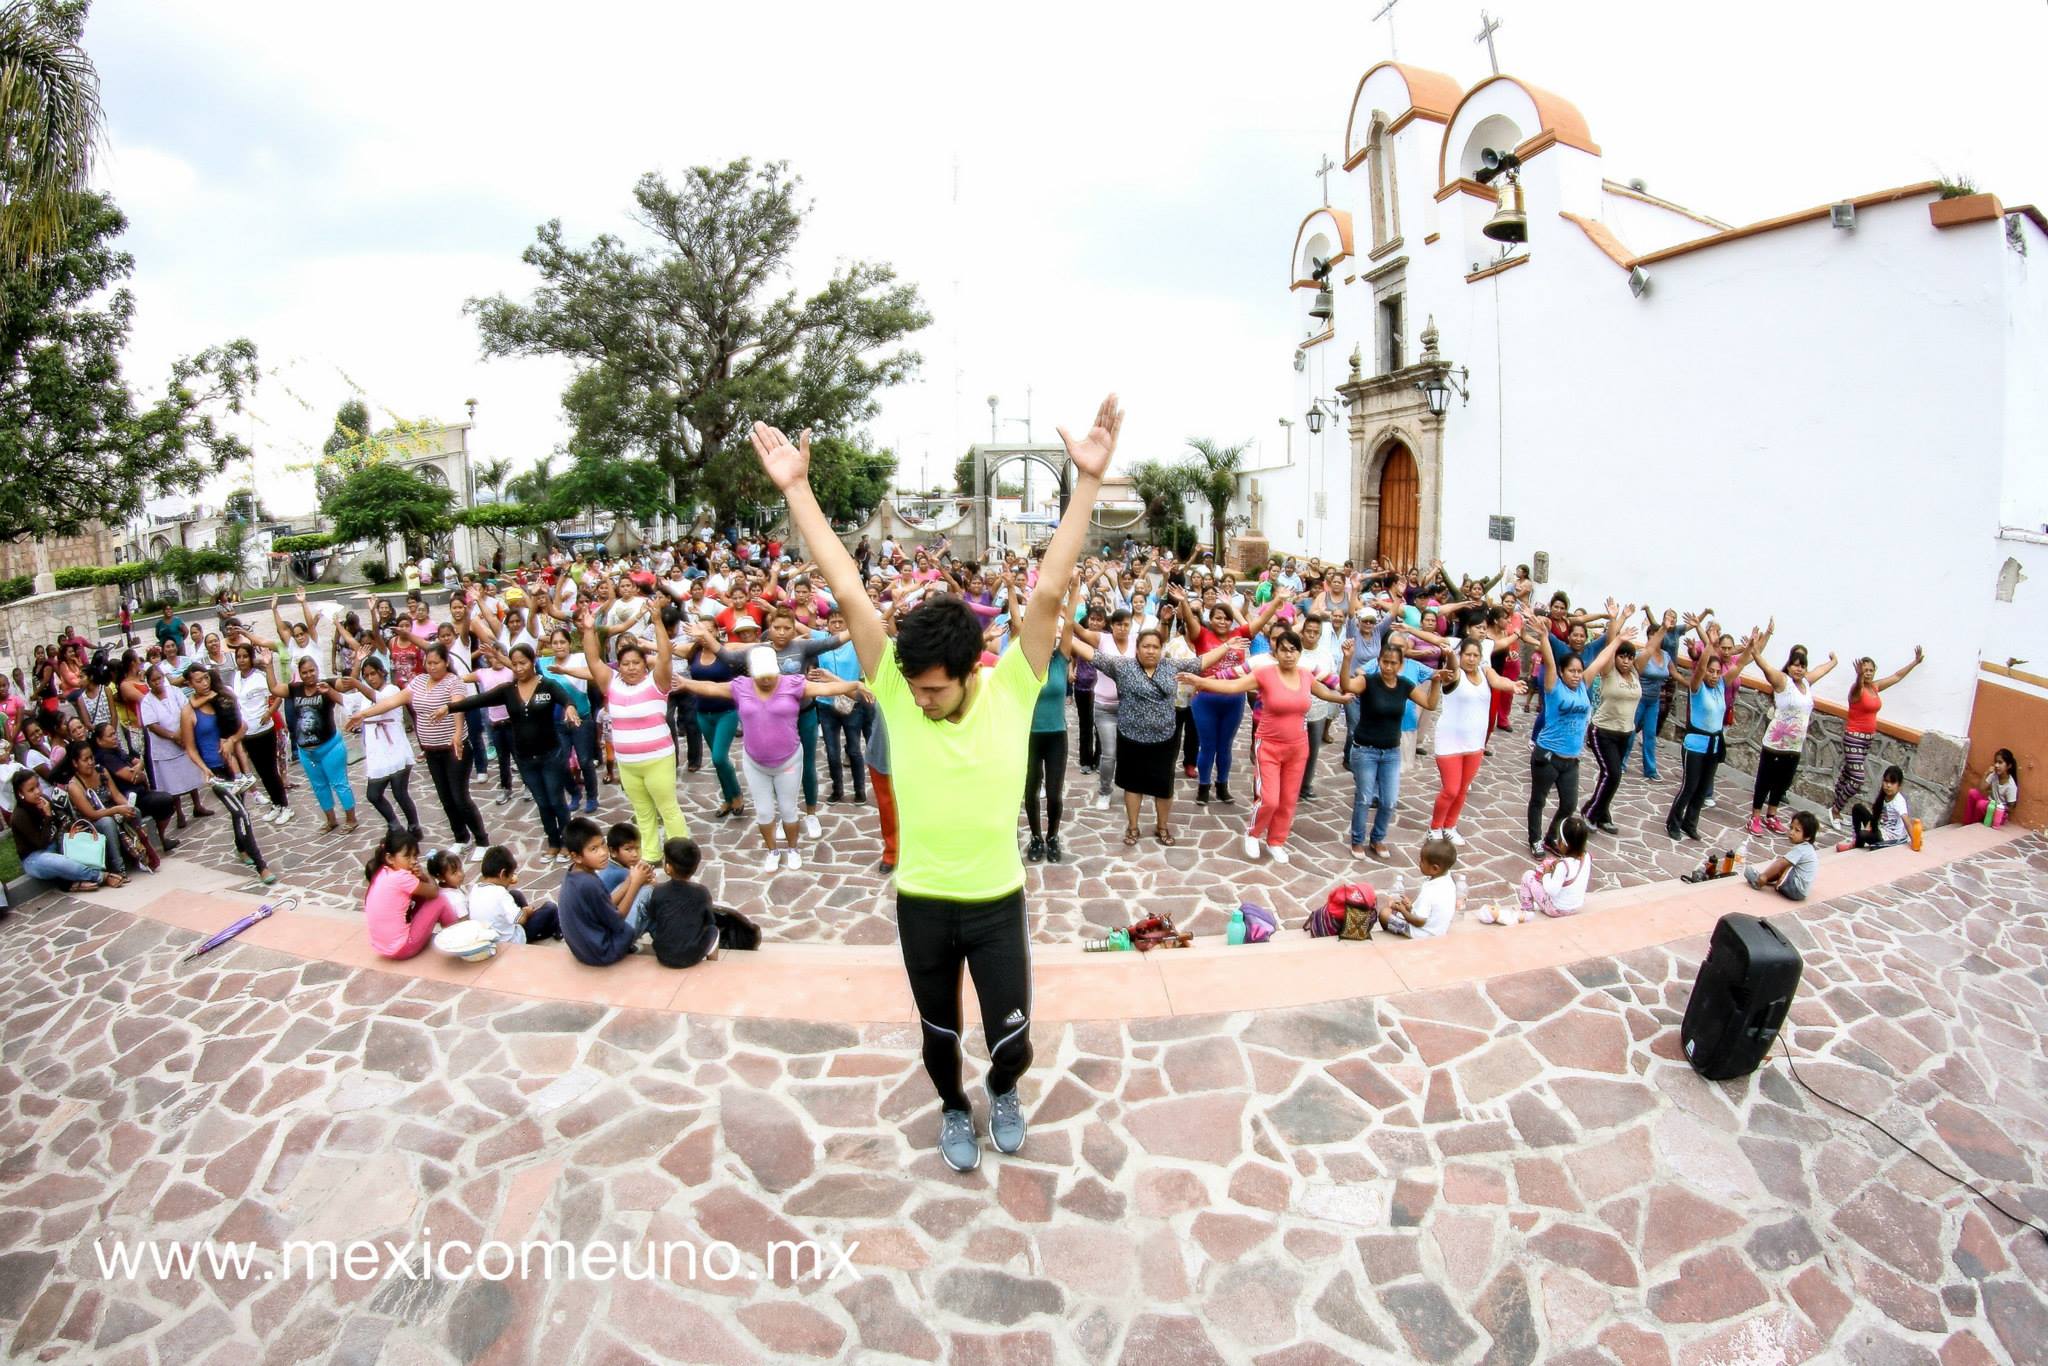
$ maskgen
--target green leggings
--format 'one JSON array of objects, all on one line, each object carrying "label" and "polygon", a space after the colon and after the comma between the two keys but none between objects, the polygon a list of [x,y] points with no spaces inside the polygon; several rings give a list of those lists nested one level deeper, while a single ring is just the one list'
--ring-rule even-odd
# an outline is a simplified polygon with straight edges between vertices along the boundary
[{"label": "green leggings", "polygon": [[697,727],[709,748],[722,797],[729,802],[740,796],[740,785],[730,755],[731,746],[737,733],[739,716],[737,708],[728,708],[722,711],[706,712],[700,705],[695,717]]},{"label": "green leggings", "polygon": [[618,764],[620,782],[634,811],[635,821],[640,833],[643,856],[654,861],[665,840],[671,838],[687,838],[690,833],[676,798],[677,776],[675,757],[672,750],[668,755]]}]

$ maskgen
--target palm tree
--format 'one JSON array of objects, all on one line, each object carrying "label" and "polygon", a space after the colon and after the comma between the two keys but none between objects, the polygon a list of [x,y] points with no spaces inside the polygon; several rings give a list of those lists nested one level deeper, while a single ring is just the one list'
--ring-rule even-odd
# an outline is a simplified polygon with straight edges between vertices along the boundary
[{"label": "palm tree", "polygon": [[522,472],[509,478],[505,484],[505,491],[516,501],[533,504],[545,502],[549,488],[554,478],[554,454],[543,455],[537,464]]},{"label": "palm tree", "polygon": [[29,0],[10,0],[0,11],[0,271],[26,270],[66,241],[90,172],[92,154],[100,133],[101,119],[97,72],[80,46],[84,5],[39,5]]},{"label": "palm tree", "polygon": [[483,462],[474,467],[474,480],[477,487],[488,491],[495,502],[512,474],[513,468],[511,460],[499,458]]},{"label": "palm tree", "polygon": [[1224,557],[1223,538],[1229,505],[1236,495],[1238,474],[1245,452],[1251,447],[1249,442],[1228,446],[1203,438],[1190,437],[1188,443],[1195,456],[1186,462],[1190,490],[1207,502],[1211,513],[1213,552],[1219,561]]}]

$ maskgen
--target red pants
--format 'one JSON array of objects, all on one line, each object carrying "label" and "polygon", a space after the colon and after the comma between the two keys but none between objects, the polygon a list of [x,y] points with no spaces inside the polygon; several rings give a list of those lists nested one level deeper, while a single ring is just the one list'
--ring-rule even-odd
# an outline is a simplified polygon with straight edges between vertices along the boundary
[{"label": "red pants", "polygon": [[[1471,753],[1435,756],[1441,780],[1441,790],[1434,804],[1430,829],[1448,830],[1457,826],[1471,786],[1482,764],[1483,754],[1475,751]],[[1495,693],[1496,705],[1503,699],[1512,700],[1512,694]]]},{"label": "red pants", "polygon": [[[1492,696],[1492,706],[1489,718],[1489,740],[1493,731],[1505,728],[1509,725],[1515,696],[1513,692],[1493,691]],[[1509,651],[1501,668],[1496,671],[1504,678],[1511,680],[1520,680],[1520,666],[1514,651]]]},{"label": "red pants", "polygon": [[1273,846],[1285,845],[1297,809],[1302,779],[1309,757],[1306,729],[1297,724],[1291,728],[1292,734],[1280,735],[1281,726],[1259,726],[1255,733],[1255,753],[1258,788],[1258,806],[1249,833]]},{"label": "red pants", "polygon": [[879,817],[883,847],[882,861],[893,865],[898,862],[898,828],[891,776],[870,768],[869,775]]}]

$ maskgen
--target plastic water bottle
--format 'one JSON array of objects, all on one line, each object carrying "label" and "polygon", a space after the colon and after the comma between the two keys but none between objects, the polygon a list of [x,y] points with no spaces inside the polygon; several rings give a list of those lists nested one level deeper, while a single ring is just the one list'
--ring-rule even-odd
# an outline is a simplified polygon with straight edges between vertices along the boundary
[{"label": "plastic water bottle", "polygon": [[1469,903],[1469,882],[1465,873],[1459,872],[1455,878],[1455,882],[1457,906],[1462,909]]},{"label": "plastic water bottle", "polygon": [[1232,911],[1227,924],[1226,941],[1227,945],[1242,945],[1245,941],[1245,918],[1241,907]]},{"label": "plastic water bottle", "polygon": [[1391,895],[1397,898],[1407,896],[1405,874],[1397,876]]},{"label": "plastic water bottle", "polygon": [[1751,841],[1746,835],[1735,854],[1735,867],[1739,868],[1747,864],[1751,858]]}]

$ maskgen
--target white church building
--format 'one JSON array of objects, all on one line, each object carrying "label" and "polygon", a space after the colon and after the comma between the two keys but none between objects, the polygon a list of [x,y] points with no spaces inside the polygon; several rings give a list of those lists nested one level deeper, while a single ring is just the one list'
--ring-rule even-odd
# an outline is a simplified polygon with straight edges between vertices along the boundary
[{"label": "white church building", "polygon": [[[1328,202],[1302,219],[1286,267],[1299,338],[1293,350],[1293,456],[1242,479],[1241,505],[1276,552],[1407,565],[1442,559],[1454,575],[1531,563],[1550,587],[1716,613],[1736,629],[1777,617],[1776,650],[1798,641],[1845,664],[1818,692],[1840,699],[1855,656],[1870,654],[1889,672],[1924,644],[1927,664],[1886,697],[1886,719],[1955,737],[1969,734],[1981,678],[2022,691],[2034,717],[2048,718],[2048,497],[2048,217],[1985,194],[1946,198],[1936,182],[1886,188],[1737,227],[1606,178],[1594,127],[1569,100],[1504,74],[1465,89],[1445,74],[1385,61],[1359,79],[1344,126],[1342,169],[1328,176]],[[1502,243],[1484,231],[1520,192],[1524,240]]]}]

